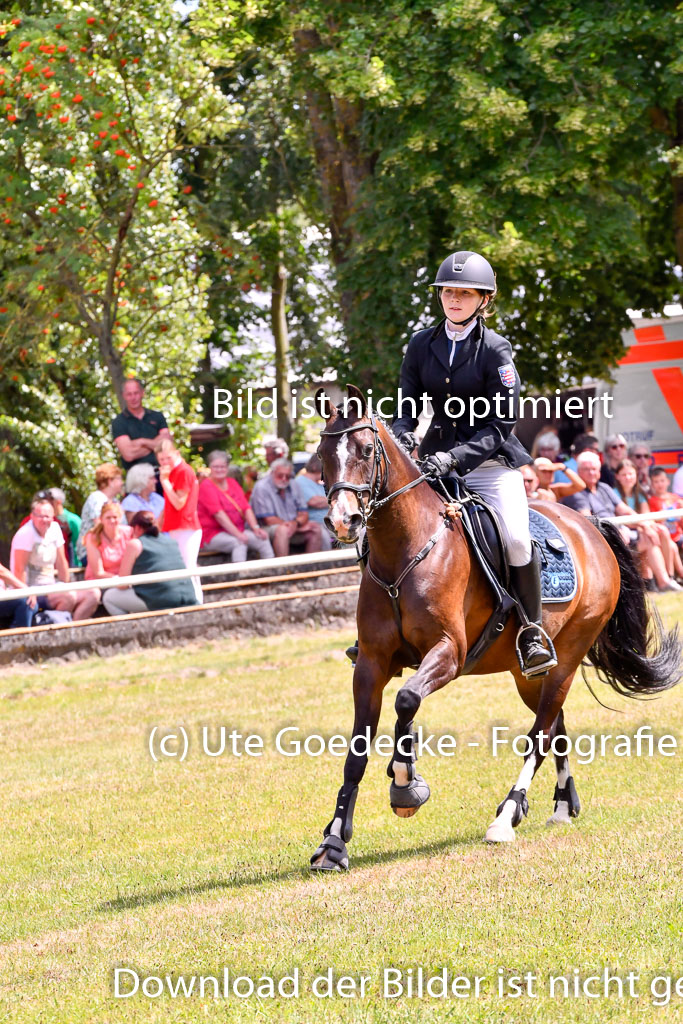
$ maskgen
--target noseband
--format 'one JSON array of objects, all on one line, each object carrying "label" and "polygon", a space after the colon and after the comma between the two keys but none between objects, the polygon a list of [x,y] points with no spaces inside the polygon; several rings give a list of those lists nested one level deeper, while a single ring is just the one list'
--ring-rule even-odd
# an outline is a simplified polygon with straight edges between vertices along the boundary
[{"label": "noseband", "polygon": [[[320,437],[335,436],[339,437],[361,430],[372,430],[374,437],[374,455],[372,475],[369,483],[355,484],[341,480],[335,483],[328,489],[323,480],[328,501],[338,491],[347,490],[356,494],[363,526],[366,526],[371,515],[395,497],[426,480],[422,475],[382,499],[379,496],[386,485],[390,460],[380,437],[376,419],[373,413],[370,423],[357,423],[337,431],[322,430]],[[368,494],[367,505],[363,501],[361,495]]]}]

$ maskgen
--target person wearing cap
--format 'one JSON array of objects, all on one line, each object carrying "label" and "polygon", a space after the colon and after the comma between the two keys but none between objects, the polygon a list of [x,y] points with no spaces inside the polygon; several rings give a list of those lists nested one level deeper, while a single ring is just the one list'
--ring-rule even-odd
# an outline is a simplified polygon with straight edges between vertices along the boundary
[{"label": "person wearing cap", "polygon": [[[586,484],[576,472],[560,461],[553,462],[548,458],[542,456],[535,459],[533,464],[539,481],[539,497],[542,490],[547,501],[559,501],[586,488]],[[558,473],[565,474],[568,479],[566,483],[558,480]]]},{"label": "person wearing cap", "polygon": [[616,488],[616,468],[619,464],[626,456],[628,447],[626,439],[623,434],[616,433],[609,435],[606,439],[604,449],[604,459],[601,467],[600,476],[600,481],[612,488]]},{"label": "person wearing cap", "polygon": [[[441,264],[433,284],[444,316],[436,325],[417,332],[409,342],[401,368],[400,385],[404,399],[414,399],[416,411],[425,392],[431,397],[434,414],[429,428],[419,448],[422,472],[429,477],[463,476],[468,487],[480,494],[497,512],[506,543],[512,584],[531,624],[519,632],[518,643],[525,676],[543,675],[558,663],[547,646],[542,624],[540,558],[530,539],[528,506],[522,476],[517,470],[531,461],[529,454],[512,432],[516,421],[520,383],[509,341],[484,325],[497,291],[495,274],[487,259],[473,251],[452,252]],[[418,418],[405,414],[405,402],[392,428],[410,452],[418,445],[414,433]],[[487,411],[475,418],[468,412],[472,398],[488,399]]]}]

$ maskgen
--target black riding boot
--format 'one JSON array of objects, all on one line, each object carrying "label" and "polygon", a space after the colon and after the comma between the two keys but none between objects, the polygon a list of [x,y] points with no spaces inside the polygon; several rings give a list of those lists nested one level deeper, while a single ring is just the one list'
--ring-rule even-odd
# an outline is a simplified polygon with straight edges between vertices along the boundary
[{"label": "black riding boot", "polygon": [[557,665],[554,649],[542,626],[542,603],[540,569],[540,557],[534,545],[532,559],[527,565],[511,567],[510,574],[512,586],[524,609],[531,625],[521,628],[516,639],[523,674],[528,678],[544,674]]}]

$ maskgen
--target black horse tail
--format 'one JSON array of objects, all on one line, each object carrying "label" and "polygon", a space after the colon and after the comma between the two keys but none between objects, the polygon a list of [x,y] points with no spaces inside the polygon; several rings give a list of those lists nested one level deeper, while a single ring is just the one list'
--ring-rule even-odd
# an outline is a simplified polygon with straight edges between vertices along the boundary
[{"label": "black horse tail", "polygon": [[670,631],[665,631],[656,608],[649,606],[644,583],[633,556],[614,524],[591,517],[592,521],[609,545],[618,562],[621,579],[619,597],[614,613],[588,652],[587,661],[595,667],[599,679],[623,695],[630,697],[653,695],[672,688],[679,682],[683,673],[681,662],[681,644],[677,627]]}]

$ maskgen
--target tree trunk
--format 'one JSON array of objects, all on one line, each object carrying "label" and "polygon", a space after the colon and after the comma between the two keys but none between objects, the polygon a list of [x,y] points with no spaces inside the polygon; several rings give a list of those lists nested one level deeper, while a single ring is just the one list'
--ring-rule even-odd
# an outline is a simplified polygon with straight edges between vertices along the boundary
[{"label": "tree trunk", "polygon": [[683,145],[683,99],[678,99],[676,106],[676,120],[672,145],[678,149],[676,168],[672,175],[672,181],[674,205],[673,213],[674,229],[674,235],[676,247],[677,263],[683,267],[683,154],[680,150]]},{"label": "tree trunk", "polygon": [[277,434],[289,444],[292,433],[292,427],[289,415],[289,389],[288,372],[289,362],[288,358],[289,342],[286,312],[286,291],[287,271],[279,262],[272,277],[271,306],[271,325],[275,341],[275,378],[277,398]]}]

